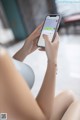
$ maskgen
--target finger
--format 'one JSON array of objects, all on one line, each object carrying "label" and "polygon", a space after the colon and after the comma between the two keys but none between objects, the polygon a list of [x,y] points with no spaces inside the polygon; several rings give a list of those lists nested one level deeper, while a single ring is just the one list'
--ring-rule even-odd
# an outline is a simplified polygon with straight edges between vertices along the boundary
[{"label": "finger", "polygon": [[49,39],[47,35],[43,34],[43,37],[45,41],[45,45],[51,44]]},{"label": "finger", "polygon": [[42,22],[35,30],[34,32],[38,32],[41,33],[41,30],[44,22]]},{"label": "finger", "polygon": [[53,44],[60,42],[59,41],[59,37],[58,33],[56,33],[56,37],[55,37],[54,42],[51,43]]},{"label": "finger", "polygon": [[35,50],[38,48],[37,44],[35,44],[35,46],[34,44],[32,49]]},{"label": "finger", "polygon": [[45,51],[45,48],[40,48],[37,50],[41,51]]},{"label": "finger", "polygon": [[45,52],[45,50],[38,50],[41,51]]},{"label": "finger", "polygon": [[45,47],[39,47],[39,50],[45,50]]},{"label": "finger", "polygon": [[42,28],[42,27],[44,23],[43,21],[37,28],[38,29]]},{"label": "finger", "polygon": [[40,35],[40,33],[36,33],[33,37],[34,38],[30,40],[32,41],[36,41],[36,39],[39,39]]},{"label": "finger", "polygon": [[44,40],[48,41],[48,36],[44,34],[43,35]]},{"label": "finger", "polygon": [[38,42],[38,39],[37,38],[34,42],[34,46],[35,44],[37,47]]},{"label": "finger", "polygon": [[39,33],[36,33],[36,37],[40,37],[40,33],[41,35],[40,31]]},{"label": "finger", "polygon": [[41,31],[43,25],[43,21],[31,34],[33,35],[39,33],[40,35]]}]

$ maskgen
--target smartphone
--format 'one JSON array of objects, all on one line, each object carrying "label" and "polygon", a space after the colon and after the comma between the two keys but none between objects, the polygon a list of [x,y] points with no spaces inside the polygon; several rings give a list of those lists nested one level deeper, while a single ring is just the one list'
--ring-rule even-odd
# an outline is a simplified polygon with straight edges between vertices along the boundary
[{"label": "smartphone", "polygon": [[56,33],[59,27],[61,20],[61,15],[57,14],[50,14],[52,15],[48,15],[45,20],[44,23],[41,33],[38,43],[38,47],[45,47],[45,42],[43,38],[43,34],[46,34],[51,42],[53,42],[55,38]]}]

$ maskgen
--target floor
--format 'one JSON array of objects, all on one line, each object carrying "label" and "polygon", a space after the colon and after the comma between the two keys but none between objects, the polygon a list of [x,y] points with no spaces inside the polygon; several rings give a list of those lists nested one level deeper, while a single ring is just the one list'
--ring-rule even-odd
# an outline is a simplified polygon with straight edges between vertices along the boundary
[{"label": "floor", "polygon": [[[80,96],[80,36],[76,36],[68,35],[70,36],[65,35],[64,36],[60,36],[60,43],[58,57],[58,67],[56,81],[56,94],[57,94],[63,90],[68,89],[66,90],[71,90],[75,92],[77,96]],[[35,74],[35,82],[33,87],[31,91],[32,91],[32,92],[35,97],[38,93],[40,88],[43,81],[44,76],[46,69],[47,64],[46,63],[46,54],[43,52],[41,52],[37,50],[35,52],[28,56],[27,55],[26,59],[23,61],[27,64],[31,66]],[[9,52],[11,56],[23,45],[23,42],[21,42],[9,48],[8,49]]]}]

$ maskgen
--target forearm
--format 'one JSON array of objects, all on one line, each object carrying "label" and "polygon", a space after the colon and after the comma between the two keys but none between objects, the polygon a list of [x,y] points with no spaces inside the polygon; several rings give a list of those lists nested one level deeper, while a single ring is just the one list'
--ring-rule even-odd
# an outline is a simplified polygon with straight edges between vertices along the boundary
[{"label": "forearm", "polygon": [[26,51],[24,47],[23,47],[12,57],[15,59],[21,61],[23,61],[28,54],[28,53],[24,51]]},{"label": "forearm", "polygon": [[46,73],[42,87],[36,99],[38,103],[42,110],[43,110],[44,114],[46,114],[47,118],[50,118],[52,113],[53,104],[55,91],[55,86],[56,72],[56,65],[53,63],[48,62],[47,70]]}]

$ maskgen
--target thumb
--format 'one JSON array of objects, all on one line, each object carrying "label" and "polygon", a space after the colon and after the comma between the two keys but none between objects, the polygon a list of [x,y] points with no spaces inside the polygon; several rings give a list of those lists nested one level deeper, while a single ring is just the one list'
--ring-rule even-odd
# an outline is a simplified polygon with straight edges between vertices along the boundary
[{"label": "thumb", "polygon": [[43,37],[45,41],[45,45],[51,44],[50,43],[49,39],[47,35],[43,34]]}]

